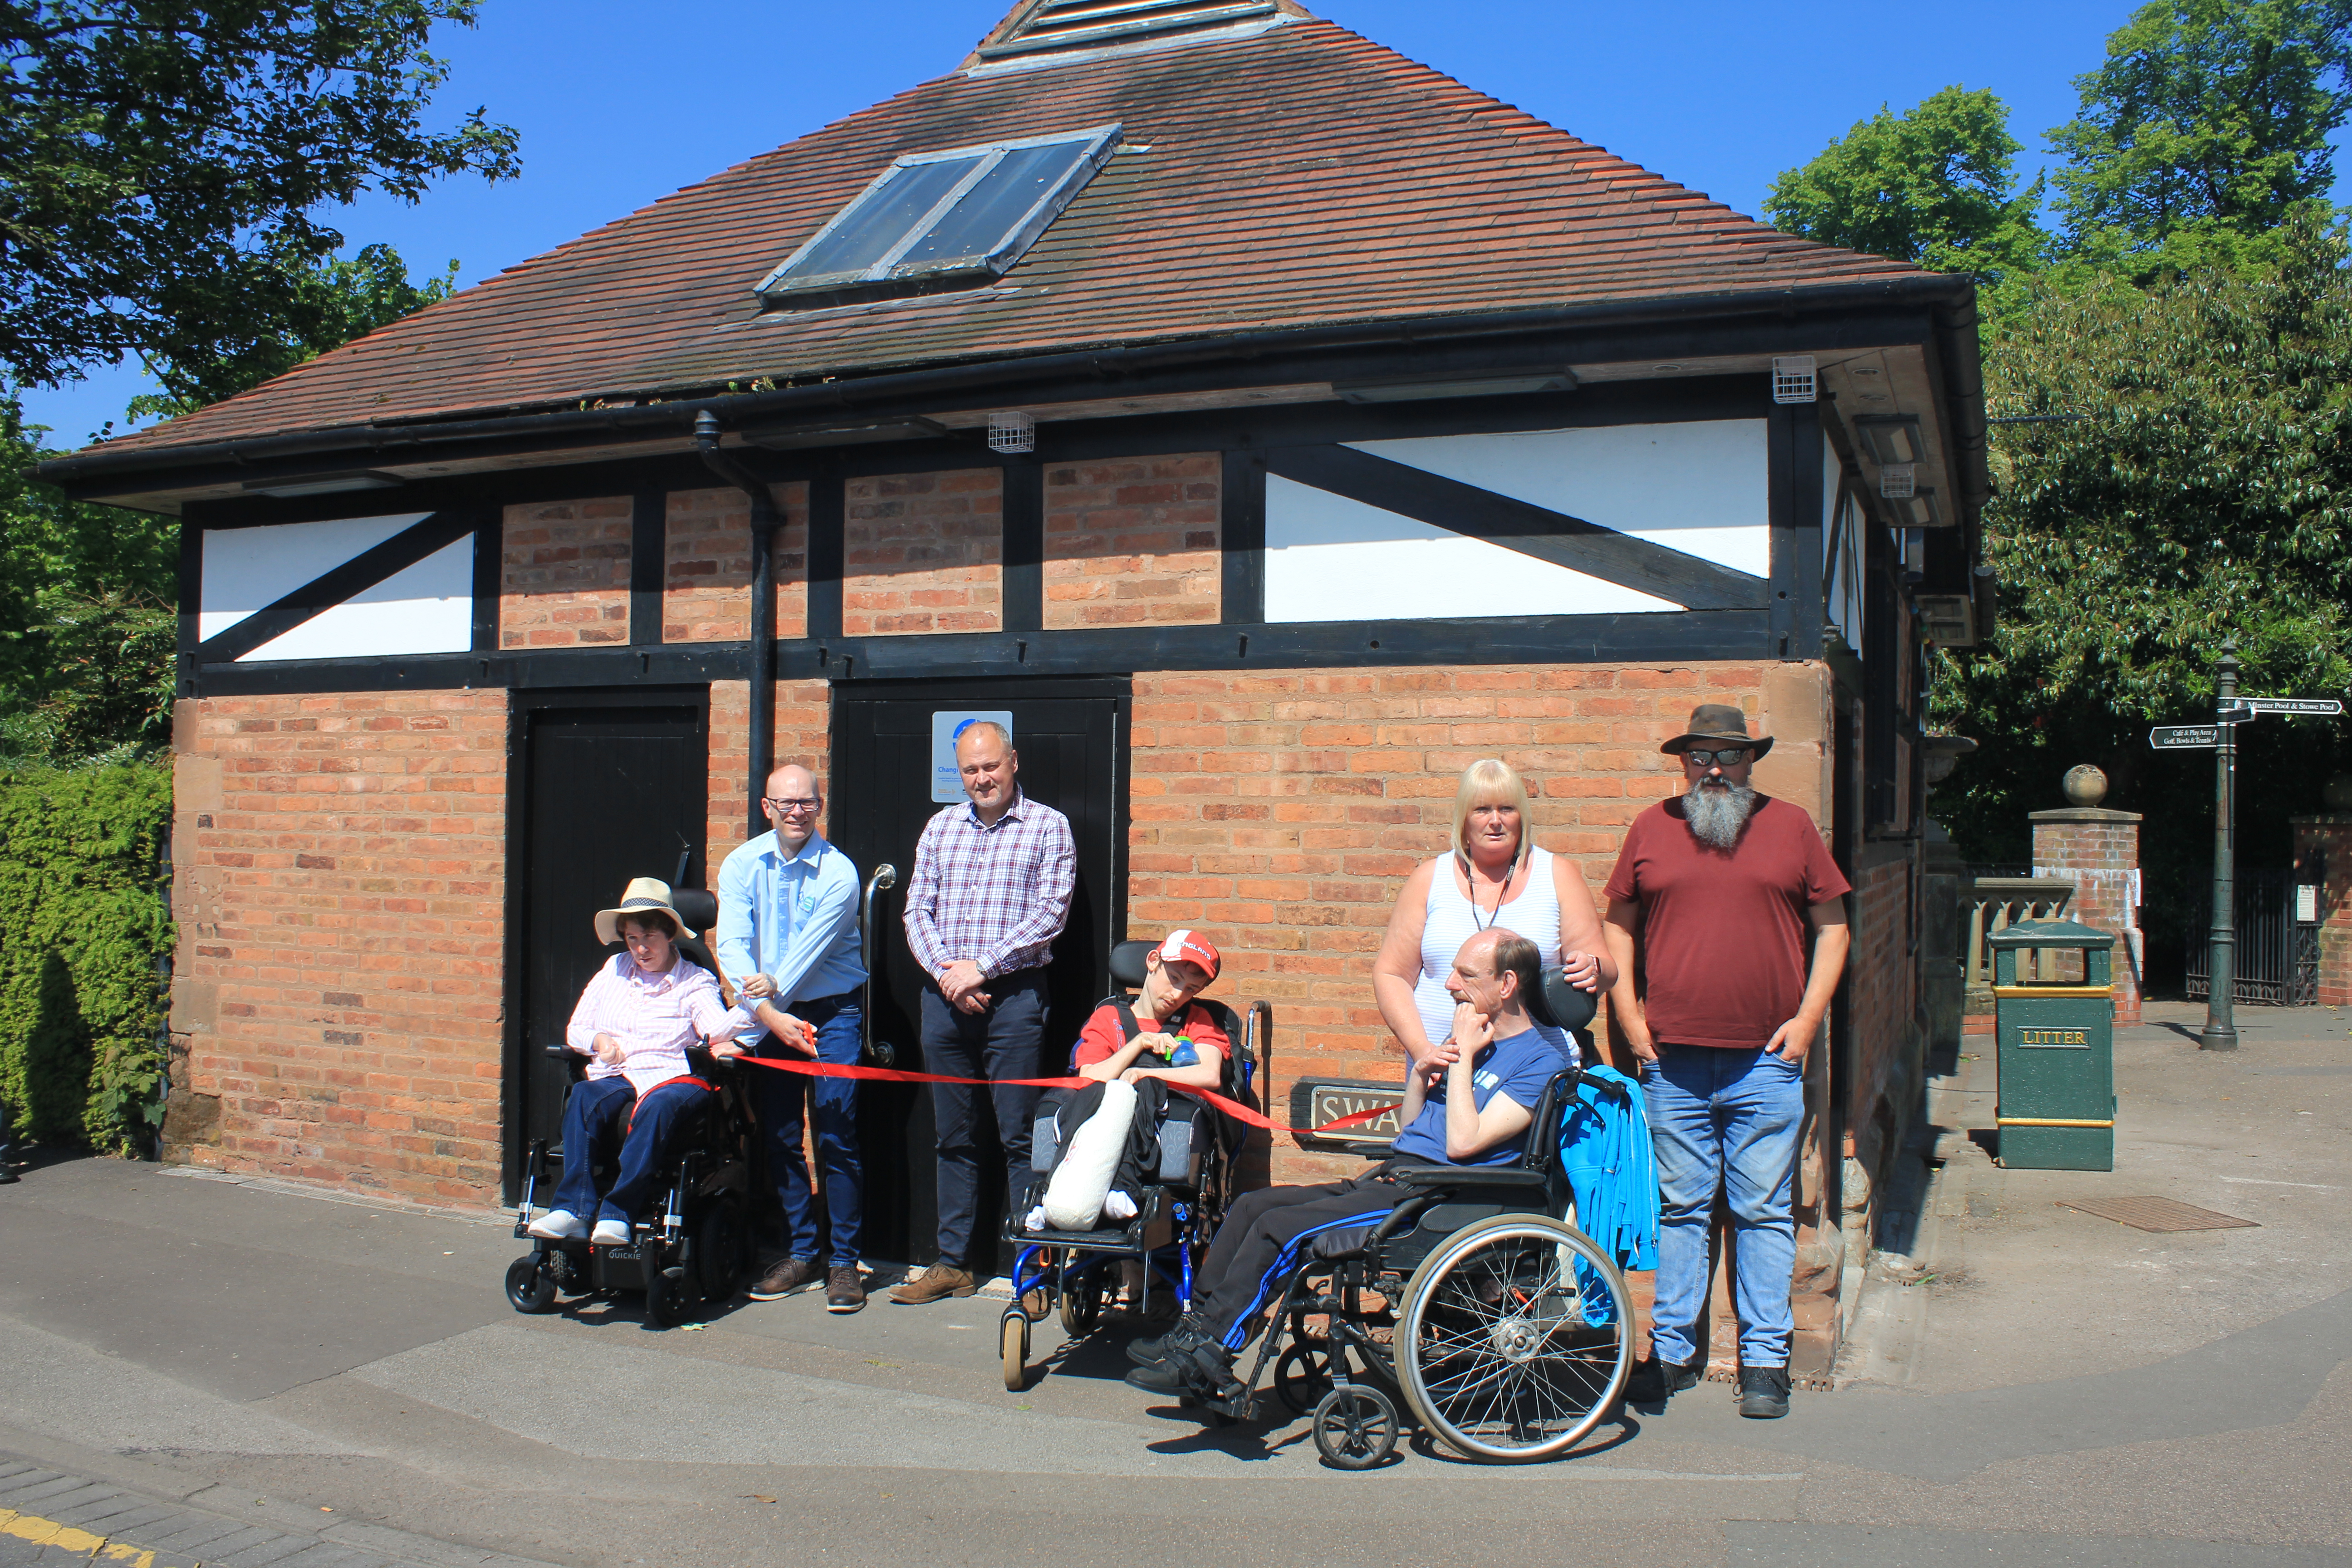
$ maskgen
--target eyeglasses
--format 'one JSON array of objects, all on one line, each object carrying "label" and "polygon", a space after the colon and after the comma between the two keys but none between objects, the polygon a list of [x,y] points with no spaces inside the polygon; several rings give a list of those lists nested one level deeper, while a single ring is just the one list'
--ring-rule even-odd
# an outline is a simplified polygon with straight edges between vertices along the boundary
[{"label": "eyeglasses", "polygon": [[1717,765],[1727,767],[1737,765],[1748,758],[1750,749],[1746,747],[1712,750],[1686,750],[1683,754],[1685,760],[1703,767]]},{"label": "eyeglasses", "polygon": [[820,808],[822,800],[813,797],[793,797],[789,798],[763,797],[765,804],[781,813],[813,812]]}]

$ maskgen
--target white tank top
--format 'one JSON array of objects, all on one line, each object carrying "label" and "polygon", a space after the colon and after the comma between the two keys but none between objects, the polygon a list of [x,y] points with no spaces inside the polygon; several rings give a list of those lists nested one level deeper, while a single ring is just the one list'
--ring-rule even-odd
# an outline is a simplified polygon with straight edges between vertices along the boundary
[{"label": "white tank top", "polygon": [[[1560,914],[1550,854],[1539,847],[1531,848],[1527,873],[1518,893],[1490,917],[1455,887],[1454,857],[1441,857],[1433,866],[1421,947],[1421,973],[1413,994],[1426,1037],[1434,1044],[1451,1034],[1454,1005],[1443,984],[1464,943],[1480,930],[1500,926],[1535,943],[1547,968],[1562,963]],[[1538,1026],[1545,1037],[1572,1062],[1579,1057],[1574,1037]]]}]

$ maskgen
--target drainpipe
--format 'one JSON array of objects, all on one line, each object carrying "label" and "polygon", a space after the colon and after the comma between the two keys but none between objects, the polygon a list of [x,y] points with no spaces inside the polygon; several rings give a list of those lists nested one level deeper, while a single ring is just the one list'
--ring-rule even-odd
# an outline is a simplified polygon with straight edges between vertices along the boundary
[{"label": "drainpipe", "polygon": [[770,487],[720,447],[720,427],[715,414],[704,408],[695,420],[695,442],[704,463],[715,474],[742,490],[750,500],[751,538],[751,670],[750,679],[748,816],[750,832],[755,836],[767,828],[760,803],[774,763],[773,708],[777,662],[775,637],[775,586],[772,557],[774,531],[778,523]]}]

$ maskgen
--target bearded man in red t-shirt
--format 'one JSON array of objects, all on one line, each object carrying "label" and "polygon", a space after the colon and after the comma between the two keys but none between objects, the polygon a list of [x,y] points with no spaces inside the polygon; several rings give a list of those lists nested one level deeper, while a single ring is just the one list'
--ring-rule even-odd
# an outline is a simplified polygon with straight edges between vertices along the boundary
[{"label": "bearded man in red t-shirt", "polygon": [[1626,1398],[1654,1404],[1698,1383],[1706,1355],[1694,1339],[1708,1283],[1708,1226],[1719,1189],[1731,1215],[1737,1249],[1736,1307],[1740,1333],[1740,1414],[1767,1419],[1787,1414],[1794,1244],[1793,1194],[1807,1055],[1820,1035],[1849,950],[1845,880],[1803,809],[1755,792],[1748,776],[1773,740],[1749,736],[1738,708],[1710,703],[1695,710],[1687,730],[1660,747],[1681,761],[1686,793],[1646,809],[1633,823],[1608,885],[1604,934],[1618,966],[1611,1015],[1639,1061],[1662,1198],[1652,1355],[1635,1368]]}]

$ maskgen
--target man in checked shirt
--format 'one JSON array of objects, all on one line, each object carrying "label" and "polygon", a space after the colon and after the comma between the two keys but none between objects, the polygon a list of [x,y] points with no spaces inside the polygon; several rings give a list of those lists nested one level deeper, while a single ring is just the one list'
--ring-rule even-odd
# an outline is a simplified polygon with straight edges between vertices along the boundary
[{"label": "man in checked shirt", "polygon": [[[1066,917],[1075,879],[1075,843],[1066,816],[1020,792],[1016,754],[1003,726],[977,720],[958,733],[955,754],[969,803],[945,807],[928,824],[919,840],[903,911],[909,951],[935,983],[922,997],[921,1043],[927,1071],[989,1081],[998,1136],[1008,1167],[1008,1189],[1016,1194],[1030,1167],[1030,1126],[1039,1090],[1003,1080],[1039,1078],[1046,1006],[1045,967]],[[977,1283],[971,1268],[979,1179],[976,1085],[933,1084],[938,1163],[938,1261],[889,1294],[894,1303],[920,1304],[974,1294]]]}]

